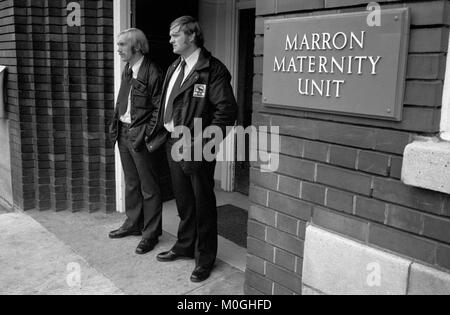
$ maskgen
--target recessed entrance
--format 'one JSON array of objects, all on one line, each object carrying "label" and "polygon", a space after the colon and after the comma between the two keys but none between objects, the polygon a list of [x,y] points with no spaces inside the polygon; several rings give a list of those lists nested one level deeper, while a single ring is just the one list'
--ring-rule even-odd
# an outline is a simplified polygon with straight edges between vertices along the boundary
[{"label": "recessed entrance", "polygon": [[[173,0],[159,1],[132,0],[131,4],[132,8],[132,26],[141,29],[146,35],[149,41],[150,49],[150,56],[161,68],[164,71],[175,61],[178,56],[174,55],[169,40],[169,27],[171,22],[177,18],[184,15],[189,15],[197,17],[198,13],[198,0],[191,0],[177,1]],[[161,164],[160,168],[161,174],[161,186],[164,201],[172,200],[173,195],[168,164],[165,158],[165,153],[161,151]]]},{"label": "recessed entrance", "polygon": [[[255,16],[254,1],[229,1],[199,0],[177,1],[173,0],[161,1],[130,0],[131,14],[129,26],[138,28],[144,31],[149,39],[150,47],[150,56],[155,61],[165,70],[178,57],[173,54],[168,35],[170,23],[176,18],[185,15],[190,15],[198,18],[205,32],[206,48],[224,63],[230,71],[233,77],[233,85],[239,105],[239,113],[238,124],[246,127],[251,124],[252,106],[254,33]],[[219,164],[216,174],[218,207],[226,205],[231,205],[248,211],[249,207],[248,195],[249,185],[249,163],[244,163],[236,168]],[[235,245],[225,238],[221,238],[219,258],[241,269],[245,268],[246,249]],[[176,235],[178,224],[178,218],[174,201],[165,203],[164,216],[164,229],[170,233]],[[220,186],[227,191],[235,191],[241,193],[232,193],[221,191]],[[242,229],[242,233],[246,233],[246,225]],[[234,180],[237,176],[239,184]],[[243,6],[239,2],[246,2]],[[169,173],[167,168],[167,178]]]}]

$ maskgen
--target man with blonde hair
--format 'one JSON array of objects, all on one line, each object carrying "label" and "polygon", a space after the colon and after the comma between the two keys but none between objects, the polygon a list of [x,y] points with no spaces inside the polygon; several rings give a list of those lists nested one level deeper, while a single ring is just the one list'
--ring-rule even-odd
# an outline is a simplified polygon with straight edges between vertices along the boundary
[{"label": "man with blonde hair", "polygon": [[122,76],[122,81],[117,101],[113,120],[109,130],[113,142],[118,144],[125,177],[126,188],[125,201],[127,218],[122,227],[110,233],[109,237],[113,239],[142,235],[142,240],[136,250],[136,254],[145,254],[153,250],[162,234],[162,201],[159,183],[158,166],[158,152],[149,153],[146,148],[145,143],[147,128],[152,129],[156,122],[160,101],[163,80],[162,73],[157,65],[148,58],[149,46],[146,36],[140,29],[130,29],[120,33],[118,40],[118,52],[122,60],[126,64]]},{"label": "man with blonde hair", "polygon": [[[202,119],[203,128],[214,127],[220,128],[224,135],[227,127],[234,126],[237,114],[237,105],[231,85],[231,76],[225,65],[204,48],[204,39],[202,30],[197,20],[189,16],[184,16],[175,20],[171,25],[169,34],[174,53],[180,56],[169,68],[166,77],[163,90],[163,97],[157,126],[149,136],[150,140],[147,144],[149,150],[154,149],[163,142],[164,137],[169,140],[165,143],[170,168],[174,194],[180,218],[177,241],[171,249],[158,255],[157,260],[161,262],[171,262],[176,260],[195,257],[196,267],[192,273],[190,280],[194,282],[202,282],[209,278],[215,262],[218,248],[217,221],[217,204],[214,189],[214,176],[216,161],[208,161],[204,159],[194,161],[187,159],[178,162],[171,153],[179,140],[175,130],[179,127],[186,127],[195,136],[194,127],[196,119]],[[196,146],[191,142],[191,147]]]}]

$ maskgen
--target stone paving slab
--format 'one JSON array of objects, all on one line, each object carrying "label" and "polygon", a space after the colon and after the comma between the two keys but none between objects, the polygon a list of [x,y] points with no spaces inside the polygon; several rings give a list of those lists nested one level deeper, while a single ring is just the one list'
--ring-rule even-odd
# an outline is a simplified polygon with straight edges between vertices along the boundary
[{"label": "stone paving slab", "polygon": [[171,263],[161,263],[156,260],[156,255],[161,252],[170,249],[175,241],[175,237],[165,232],[154,251],[144,256],[134,254],[141,237],[133,237],[117,240],[111,240],[107,237],[109,232],[120,227],[125,218],[123,214],[116,213],[112,214],[96,213],[91,214],[84,212],[79,213],[61,212],[60,213],[31,211],[26,212],[50,231],[109,279],[122,291],[126,294],[139,295],[183,295],[187,294],[202,295],[243,295],[243,288],[244,274],[240,271],[221,261],[217,261],[216,266],[210,278],[203,283],[197,284],[190,282],[189,278],[195,266],[194,260],[184,260]]},{"label": "stone paving slab", "polygon": [[450,274],[434,269],[418,263],[413,263],[411,267],[411,273],[409,282],[408,293],[410,295],[450,295]]},{"label": "stone paving slab", "polygon": [[89,264],[84,258],[77,254],[69,247],[59,240],[51,233],[27,215],[18,213],[0,214],[0,294],[7,295],[118,295],[123,294],[112,281],[108,279]]}]

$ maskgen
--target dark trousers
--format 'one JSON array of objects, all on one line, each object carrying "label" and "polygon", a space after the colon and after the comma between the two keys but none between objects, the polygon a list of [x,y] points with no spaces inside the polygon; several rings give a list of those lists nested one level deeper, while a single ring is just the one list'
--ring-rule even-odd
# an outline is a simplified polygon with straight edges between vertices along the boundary
[{"label": "dark trousers", "polygon": [[192,175],[188,175],[184,173],[179,162],[175,162],[172,158],[171,154],[172,146],[177,142],[170,138],[166,145],[167,156],[171,173],[173,188],[179,215],[181,220],[178,232],[178,239],[172,250],[180,255],[195,256],[197,266],[211,268],[216,260],[218,244],[217,225],[217,207],[214,189],[215,184],[214,177],[216,162],[203,162],[201,170]]},{"label": "dark trousers", "polygon": [[128,130],[127,125],[121,123],[118,145],[125,178],[126,190],[125,197],[126,213],[127,219],[123,226],[126,229],[141,230],[145,239],[156,239],[162,235],[162,201],[159,183],[157,156],[151,154],[145,149],[139,152],[134,151],[128,139]]}]

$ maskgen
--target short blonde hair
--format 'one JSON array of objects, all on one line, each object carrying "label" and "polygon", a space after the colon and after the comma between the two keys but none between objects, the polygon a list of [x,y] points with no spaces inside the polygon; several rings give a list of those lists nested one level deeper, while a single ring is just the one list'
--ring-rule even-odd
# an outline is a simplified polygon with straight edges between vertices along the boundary
[{"label": "short blonde hair", "polygon": [[195,45],[199,48],[203,48],[204,44],[204,37],[202,29],[198,21],[194,18],[190,16],[183,16],[179,18],[178,18],[171,23],[170,29],[174,28],[175,27],[180,26],[180,31],[184,32],[185,34],[189,36],[193,34],[195,35],[194,42]]},{"label": "short blonde hair", "polygon": [[133,50],[135,54],[135,52],[139,51],[144,55],[149,53],[149,44],[146,36],[143,31],[140,30],[136,28],[133,28],[122,31],[119,35],[119,37],[123,35],[127,35],[127,37],[131,44]]}]

